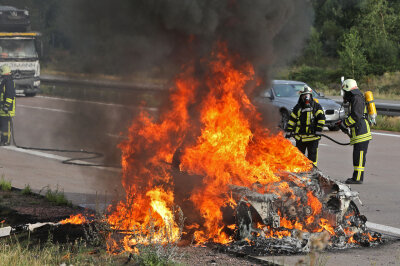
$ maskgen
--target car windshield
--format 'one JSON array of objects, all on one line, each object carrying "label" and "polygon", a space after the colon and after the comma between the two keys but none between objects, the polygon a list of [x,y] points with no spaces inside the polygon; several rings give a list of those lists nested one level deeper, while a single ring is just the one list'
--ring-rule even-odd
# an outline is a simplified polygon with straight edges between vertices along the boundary
[{"label": "car windshield", "polygon": [[[299,90],[300,92],[303,88],[305,84],[299,83],[295,84],[273,84],[273,89],[277,97],[299,97]],[[314,98],[318,97],[319,96],[313,89],[312,93]]]},{"label": "car windshield", "polygon": [[36,58],[37,56],[34,41],[33,39],[1,39],[0,42],[0,57],[3,58]]}]

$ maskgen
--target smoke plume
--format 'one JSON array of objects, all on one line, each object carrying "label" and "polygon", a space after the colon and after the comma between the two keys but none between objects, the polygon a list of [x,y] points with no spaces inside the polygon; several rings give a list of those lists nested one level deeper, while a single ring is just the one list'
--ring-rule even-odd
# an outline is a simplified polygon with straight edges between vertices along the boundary
[{"label": "smoke plume", "polygon": [[101,68],[110,72],[127,73],[138,71],[147,71],[157,68],[163,68],[169,74],[173,75],[188,58],[202,58],[209,55],[217,41],[226,42],[230,51],[237,53],[254,65],[259,75],[264,75],[274,65],[288,62],[302,47],[304,38],[308,35],[312,19],[312,7],[308,0],[150,0],[117,0],[113,1],[101,0],[74,0],[64,4],[69,6],[60,18],[60,22],[76,51],[82,55],[83,63],[89,69]]}]

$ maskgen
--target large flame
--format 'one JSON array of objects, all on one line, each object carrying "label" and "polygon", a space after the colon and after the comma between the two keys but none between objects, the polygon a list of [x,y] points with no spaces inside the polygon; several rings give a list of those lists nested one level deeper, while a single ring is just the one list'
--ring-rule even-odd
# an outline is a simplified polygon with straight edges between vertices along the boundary
[{"label": "large flame", "polygon": [[[256,79],[253,68],[249,63],[235,64],[241,60],[238,56],[230,54],[222,44],[209,62],[209,72],[200,78],[196,76],[193,67],[185,66],[185,70],[176,80],[175,85],[170,90],[170,108],[156,119],[144,111],[133,122],[129,130],[129,139],[120,145],[122,151],[123,183],[128,195],[124,202],[120,202],[108,219],[109,223],[119,230],[131,230],[139,228],[149,233],[148,229],[151,222],[154,228],[171,227],[171,240],[178,238],[179,226],[174,221],[175,187],[173,173],[171,166],[174,156],[179,151],[179,169],[187,174],[187,178],[194,176],[202,176],[201,185],[195,187],[187,198],[202,217],[202,221],[187,226],[196,231],[194,234],[196,242],[213,241],[225,244],[232,240],[223,230],[227,225],[223,223],[221,207],[231,204],[235,204],[229,195],[228,185],[250,186],[254,183],[265,185],[280,182],[280,177],[274,174],[280,171],[298,172],[311,170],[312,166],[309,160],[294,147],[281,133],[273,134],[261,124],[261,118],[245,92],[245,87]],[[310,197],[309,204],[315,212],[320,211],[321,205],[316,197]],[[300,223],[290,224],[287,228],[303,228]],[[282,183],[282,191],[290,189]]]}]

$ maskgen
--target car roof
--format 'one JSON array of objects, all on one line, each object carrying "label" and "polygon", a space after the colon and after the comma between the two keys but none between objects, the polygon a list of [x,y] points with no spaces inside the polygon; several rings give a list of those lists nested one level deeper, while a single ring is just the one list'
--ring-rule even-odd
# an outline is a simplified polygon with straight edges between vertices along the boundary
[{"label": "car roof", "polygon": [[11,6],[0,6],[0,10],[3,11],[20,11],[22,10]]},{"label": "car roof", "polygon": [[305,83],[300,81],[286,80],[272,80],[272,84],[305,84]]}]

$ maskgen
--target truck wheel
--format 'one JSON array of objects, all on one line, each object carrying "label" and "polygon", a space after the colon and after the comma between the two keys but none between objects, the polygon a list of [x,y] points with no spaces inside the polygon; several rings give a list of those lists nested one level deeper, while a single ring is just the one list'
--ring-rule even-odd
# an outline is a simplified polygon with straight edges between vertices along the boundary
[{"label": "truck wheel", "polygon": [[28,97],[32,97],[36,96],[36,92],[32,92],[34,93],[25,93],[25,96]]}]

